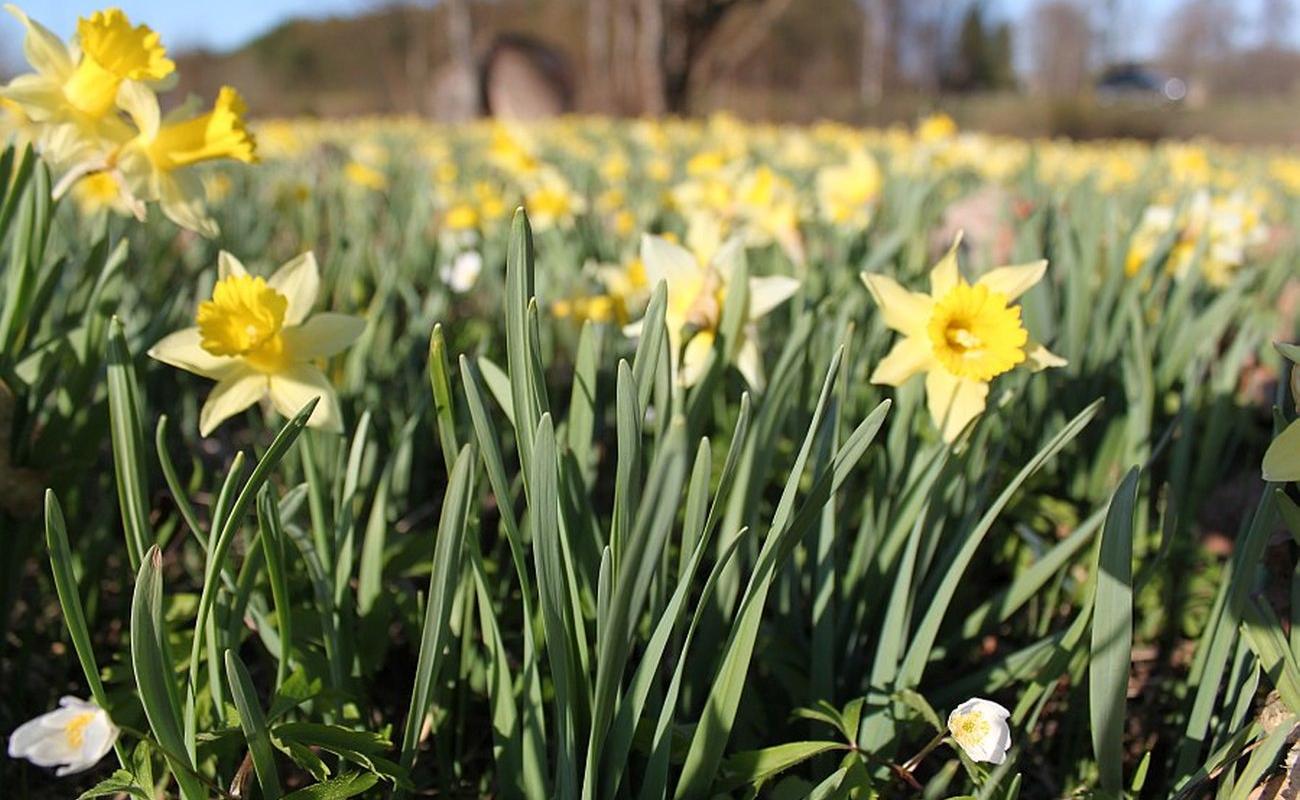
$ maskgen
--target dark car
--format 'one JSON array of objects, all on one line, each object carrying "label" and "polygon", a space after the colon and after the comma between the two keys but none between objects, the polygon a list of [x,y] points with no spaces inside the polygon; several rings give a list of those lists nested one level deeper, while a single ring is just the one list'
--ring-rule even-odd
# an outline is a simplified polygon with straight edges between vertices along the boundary
[{"label": "dark car", "polygon": [[1168,75],[1149,66],[1138,64],[1121,64],[1107,68],[1097,80],[1094,87],[1097,97],[1103,102],[1133,102],[1151,104],[1178,103],[1185,98],[1188,88],[1182,79]]}]

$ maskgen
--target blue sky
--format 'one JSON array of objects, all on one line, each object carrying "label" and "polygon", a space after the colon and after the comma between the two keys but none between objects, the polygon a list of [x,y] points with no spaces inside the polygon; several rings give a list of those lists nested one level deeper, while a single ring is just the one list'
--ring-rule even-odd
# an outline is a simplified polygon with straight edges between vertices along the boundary
[{"label": "blue sky", "polygon": [[[290,17],[348,15],[373,5],[365,0],[18,0],[26,10],[64,38],[73,32],[78,17],[109,5],[118,5],[135,21],[147,23],[162,34],[164,42],[172,49],[203,46],[220,50],[237,46]],[[1163,22],[1179,4],[1179,0],[1119,0],[1125,34],[1120,46],[1126,56],[1141,58],[1152,55],[1156,51]],[[0,57],[9,65],[21,61],[21,26],[7,14],[0,14]],[[1039,0],[991,0],[990,5],[1015,21],[1024,20]],[[1239,5],[1243,8],[1244,34],[1249,37],[1255,34],[1254,15],[1260,0],[1246,0]],[[1298,12],[1290,35],[1291,41],[1300,42],[1300,16]]]}]

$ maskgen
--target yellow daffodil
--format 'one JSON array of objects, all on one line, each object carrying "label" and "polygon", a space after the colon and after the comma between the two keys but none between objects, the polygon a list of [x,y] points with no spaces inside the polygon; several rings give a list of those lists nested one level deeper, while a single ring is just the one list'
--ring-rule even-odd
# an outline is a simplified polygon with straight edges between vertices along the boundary
[{"label": "yellow daffodil", "polygon": [[1246,252],[1267,239],[1267,228],[1261,221],[1256,205],[1239,192],[1217,197],[1201,189],[1181,209],[1168,205],[1152,205],[1145,210],[1131,239],[1125,265],[1128,276],[1135,275],[1168,234],[1175,232],[1175,240],[1164,262],[1165,272],[1180,279],[1186,277],[1194,265],[1199,264],[1199,272],[1212,287],[1225,287],[1246,260]]},{"label": "yellow daffodil", "polygon": [[880,191],[883,180],[880,170],[873,158],[865,152],[857,152],[845,163],[823,167],[818,173],[816,179],[816,191],[818,207],[823,218],[833,224],[858,227],[864,226],[870,219],[871,207]]},{"label": "yellow daffodil", "polygon": [[156,95],[136,84],[128,82],[119,93],[120,101],[140,132],[110,160],[108,167],[121,176],[128,193],[135,202],[156,201],[166,216],[179,225],[212,238],[218,233],[217,224],[207,215],[204,188],[198,175],[185,169],[199,163],[219,159],[229,159],[252,164],[257,160],[256,144],[244,121],[245,106],[239,94],[232,87],[222,87],[212,111],[197,116],[162,119]]},{"label": "yellow daffodil", "polygon": [[[702,377],[716,338],[735,260],[740,256],[740,242],[734,239],[724,245],[712,259],[702,262],[690,251],[662,237],[644,234],[641,245],[641,259],[648,285],[655,286],[662,280],[667,284],[667,304],[665,318],[674,371],[682,385],[691,386]],[[799,281],[785,275],[749,278],[747,307],[739,341],[732,343],[730,356],[750,386],[760,389],[765,385],[756,322],[791,297],[798,289]],[[637,322],[624,329],[629,336],[640,336],[642,322]]]},{"label": "yellow daffodil", "polygon": [[[1300,420],[1293,420],[1271,444],[1265,454],[1262,465],[1264,480],[1272,482],[1300,482]],[[1277,345],[1285,357],[1298,361],[1289,369],[1291,397],[1296,410],[1300,412],[1300,359],[1300,345]]]},{"label": "yellow daffodil", "polygon": [[138,91],[151,91],[146,85],[167,78],[175,69],[156,33],[144,25],[134,26],[120,9],[111,8],[78,20],[76,45],[68,45],[12,4],[5,8],[25,25],[24,52],[34,72],[16,76],[3,90],[3,96],[17,104],[27,117],[40,127],[39,139],[43,156],[58,166],[85,160],[130,136],[130,131],[118,115],[119,93],[124,86],[135,86]]},{"label": "yellow daffodil", "polygon": [[309,314],[318,294],[320,279],[316,260],[310,251],[292,259],[267,279],[251,276],[234,256],[224,251],[219,256],[219,275],[211,299],[199,304],[195,325],[164,337],[148,353],[154,359],[217,381],[200,414],[200,434],[207,437],[220,423],[266,397],[280,414],[291,417],[315,397],[321,399],[307,424],[337,433],[343,429],[336,395],[324,373],[311,362],[327,358],[345,349],[360,335],[365,323],[358,317],[334,313]]},{"label": "yellow daffodil", "polygon": [[1263,476],[1266,481],[1275,482],[1300,482],[1300,420],[1293,420],[1270,445],[1263,458]]},{"label": "yellow daffodil", "polygon": [[387,177],[380,171],[374,167],[360,161],[352,160],[347,163],[344,168],[344,176],[353,185],[372,191],[384,191],[388,185]]},{"label": "yellow daffodil", "polygon": [[944,440],[950,442],[984,409],[991,379],[1023,364],[1035,370],[1066,363],[1040,345],[1032,344],[1022,322],[1020,308],[1011,304],[1045,275],[1046,261],[992,269],[971,285],[961,275],[956,261],[961,235],[930,273],[931,294],[910,291],[885,275],[863,273],[862,277],[888,327],[905,335],[877,366],[870,379],[872,383],[898,386],[920,372],[925,374],[928,409]]}]

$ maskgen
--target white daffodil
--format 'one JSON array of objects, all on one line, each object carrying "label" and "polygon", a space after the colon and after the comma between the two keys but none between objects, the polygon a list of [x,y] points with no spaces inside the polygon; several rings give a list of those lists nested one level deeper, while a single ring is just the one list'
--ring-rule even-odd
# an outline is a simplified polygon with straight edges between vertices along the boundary
[{"label": "white daffodil", "polygon": [[59,702],[60,707],[23,724],[11,734],[7,751],[11,758],[22,758],[42,767],[57,767],[57,776],[64,776],[89,769],[102,759],[113,746],[119,732],[105,711],[99,705],[66,695]]},{"label": "white daffodil", "polygon": [[[741,245],[734,239],[721,247],[713,258],[703,263],[691,252],[661,237],[644,234],[641,244],[641,259],[647,285],[654,287],[663,279],[667,288],[667,305],[665,317],[674,370],[683,386],[691,386],[702,377],[717,336],[733,266]],[[732,343],[730,356],[751,387],[761,390],[764,380],[756,322],[791,297],[798,289],[799,281],[786,275],[749,278],[746,317],[738,342]],[[638,321],[624,329],[628,336],[640,336],[642,322]],[[683,339],[692,332],[683,352]]]},{"label": "white daffodil", "polygon": [[973,698],[964,702],[952,711],[948,719],[948,728],[952,737],[970,759],[995,764],[1003,764],[1011,743],[1010,730],[1007,720],[1011,713],[998,703],[983,698]]},{"label": "white daffodil", "polygon": [[366,324],[360,317],[334,313],[320,313],[308,317],[319,290],[320,276],[314,255],[308,251],[285,264],[268,279],[250,276],[235,256],[223,251],[219,257],[219,277],[211,299],[199,304],[195,326],[170,334],[148,351],[151,357],[173,366],[218,381],[201,410],[200,434],[207,437],[220,423],[268,396],[278,413],[291,417],[315,397],[321,399],[307,425],[341,433],[342,423],[336,394],[322,370],[311,362],[337,354],[355,341]]},{"label": "white daffodil", "polygon": [[478,251],[469,250],[457,254],[450,263],[443,265],[439,271],[440,279],[455,293],[459,294],[467,292],[474,286],[478,279],[482,269],[483,260],[481,255]]}]

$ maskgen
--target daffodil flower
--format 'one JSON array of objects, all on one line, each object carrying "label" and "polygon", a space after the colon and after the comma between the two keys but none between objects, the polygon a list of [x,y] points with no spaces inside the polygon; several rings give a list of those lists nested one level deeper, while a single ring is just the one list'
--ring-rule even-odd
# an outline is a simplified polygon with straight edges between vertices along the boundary
[{"label": "daffodil flower", "polygon": [[106,711],[93,703],[69,696],[60,699],[60,707],[23,724],[10,735],[7,754],[12,758],[22,758],[42,767],[57,767],[56,775],[60,777],[88,770],[101,760],[113,746],[119,733]]},{"label": "daffodil flower", "polygon": [[138,135],[124,146],[107,166],[122,176],[126,190],[137,200],[156,200],[164,213],[177,224],[212,238],[218,233],[217,224],[206,214],[204,186],[198,176],[184,169],[198,163],[223,158],[254,164],[257,159],[255,140],[244,123],[245,104],[237,91],[230,87],[222,87],[211,112],[191,117],[172,115],[162,119],[156,95],[137,84],[125,84],[120,93],[120,102],[140,130]]},{"label": "daffodil flower", "polygon": [[[653,286],[665,280],[667,291],[666,324],[675,373],[682,385],[691,386],[702,377],[715,341],[731,278],[732,267],[741,245],[734,239],[721,247],[712,259],[703,264],[689,251],[661,237],[644,234],[641,245],[641,259],[648,285]],[[756,322],[795,294],[799,284],[796,279],[784,276],[750,277],[745,322],[731,353],[736,365],[751,387],[762,389],[764,381]],[[624,328],[628,336],[640,336],[642,321]],[[682,351],[683,341],[690,331],[694,332]]]},{"label": "daffodil flower", "polygon": [[2,91],[3,96],[17,104],[29,119],[40,126],[40,144],[44,157],[57,164],[80,160],[110,144],[128,138],[131,132],[116,113],[119,93],[123,86],[134,85],[147,92],[146,84],[166,79],[175,69],[156,33],[146,26],[133,26],[121,10],[112,8],[78,20],[76,45],[65,45],[57,36],[13,5],[4,7],[25,26],[24,52],[34,72],[16,76]]},{"label": "daffodil flower", "polygon": [[862,278],[883,315],[886,326],[905,335],[873,371],[871,383],[898,386],[915,375],[925,373],[928,408],[945,441],[952,442],[967,424],[984,410],[991,380],[1021,364],[1034,370],[1065,365],[1066,361],[1031,341],[1022,321],[1020,308],[1010,304],[1038,282],[1045,273],[1046,261],[992,269],[973,284],[967,283],[958,270],[957,253],[961,238],[959,234],[948,252],[930,272],[931,294],[909,291],[887,276],[863,273]]},{"label": "daffodil flower", "polygon": [[[1264,480],[1271,482],[1300,482],[1300,420],[1293,420],[1270,445],[1265,454],[1262,465]],[[1300,360],[1297,364],[1290,367],[1290,388],[1296,410],[1300,410]],[[1300,348],[1296,345],[1278,345],[1284,356],[1294,360],[1300,357]]]},{"label": "daffodil flower", "polygon": [[278,413],[291,417],[315,397],[321,399],[308,422],[310,426],[341,433],[342,423],[336,395],[324,373],[311,362],[337,354],[355,341],[365,326],[359,317],[333,313],[309,314],[318,294],[320,279],[314,254],[307,252],[286,263],[267,280],[250,275],[235,257],[224,251],[219,255],[219,277],[211,298],[198,306],[196,326],[178,331],[162,339],[148,352],[151,357],[170,365],[218,381],[200,412],[200,435],[207,436],[222,422],[267,396]]},{"label": "daffodil flower", "polygon": [[1290,423],[1270,445],[1263,458],[1263,477],[1268,482],[1300,482],[1300,419]]},{"label": "daffodil flower", "polygon": [[980,698],[973,698],[964,702],[952,711],[948,719],[949,733],[965,754],[974,761],[996,764],[1003,764],[1011,743],[1010,730],[1007,720],[1010,715],[1008,709],[993,701]]}]

